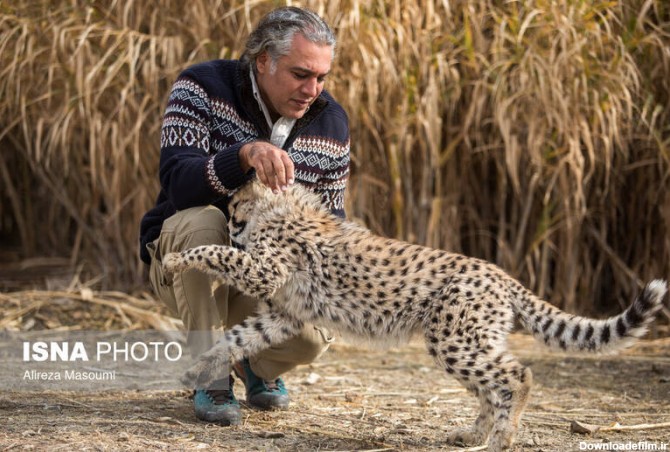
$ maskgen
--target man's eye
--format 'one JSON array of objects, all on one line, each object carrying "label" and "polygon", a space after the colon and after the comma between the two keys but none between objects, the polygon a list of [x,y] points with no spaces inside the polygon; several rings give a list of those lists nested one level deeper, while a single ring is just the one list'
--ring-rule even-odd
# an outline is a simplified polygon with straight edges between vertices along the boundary
[{"label": "man's eye", "polygon": [[[305,80],[309,79],[313,77],[311,74],[307,74],[298,72],[293,72],[294,77],[299,80]],[[320,76],[316,77],[317,84],[321,84],[325,82],[326,78],[325,74],[324,76]]]}]

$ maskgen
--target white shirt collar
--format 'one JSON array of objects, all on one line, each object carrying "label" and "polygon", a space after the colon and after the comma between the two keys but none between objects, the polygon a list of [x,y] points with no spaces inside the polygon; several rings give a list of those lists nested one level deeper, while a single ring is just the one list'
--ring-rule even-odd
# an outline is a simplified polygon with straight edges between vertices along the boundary
[{"label": "white shirt collar", "polygon": [[272,132],[270,141],[277,147],[282,148],[286,141],[296,121],[295,118],[280,117],[277,121],[273,123],[268,108],[263,100],[258,87],[253,69],[250,67],[250,75],[254,97],[257,101],[264,115],[268,125]]}]

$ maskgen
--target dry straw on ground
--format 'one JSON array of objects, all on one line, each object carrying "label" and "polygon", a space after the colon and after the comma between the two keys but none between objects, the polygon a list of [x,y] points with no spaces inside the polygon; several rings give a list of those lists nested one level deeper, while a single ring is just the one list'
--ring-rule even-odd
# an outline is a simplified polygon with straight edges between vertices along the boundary
[{"label": "dry straw on ground", "polygon": [[[495,261],[540,293],[569,309],[616,311],[616,301],[600,306],[590,299],[627,300],[645,278],[670,276],[670,203],[668,196],[670,125],[670,7],[662,0],[603,1],[549,0],[497,1],[291,1],[316,10],[328,19],[339,35],[338,57],[328,86],[349,112],[352,128],[353,164],[347,212],[382,234],[463,252]],[[193,0],[184,4],[165,1],[41,1],[0,4],[0,239],[15,243],[18,257],[59,256],[103,276],[101,286],[131,288],[142,283],[142,267],[137,258],[138,220],[159,191],[156,175],[161,114],[172,81],[185,65],[206,59],[236,57],[252,24],[278,2]]]}]

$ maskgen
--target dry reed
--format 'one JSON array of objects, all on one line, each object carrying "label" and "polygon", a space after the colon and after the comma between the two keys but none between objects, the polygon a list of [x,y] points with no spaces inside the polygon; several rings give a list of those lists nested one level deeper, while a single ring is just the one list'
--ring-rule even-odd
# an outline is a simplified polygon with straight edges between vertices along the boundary
[{"label": "dry reed", "polygon": [[[327,86],[348,110],[352,128],[352,173],[347,207],[349,214],[383,234],[493,260],[558,305],[571,309],[612,311],[648,278],[670,276],[670,203],[668,199],[670,139],[670,8],[661,0],[606,1],[550,0],[498,1],[494,0],[414,1],[337,0],[293,2],[316,10],[327,18],[340,36],[336,66]],[[0,237],[19,241],[22,256],[62,255],[105,275],[103,286],[131,288],[143,283],[143,267],[137,257],[138,221],[157,195],[158,135],[167,91],[181,68],[198,60],[238,57],[244,37],[258,18],[279,2],[195,0],[181,6],[165,0],[110,2],[72,0],[56,3],[43,0],[0,6],[0,144]],[[602,306],[590,300],[608,299]]]}]

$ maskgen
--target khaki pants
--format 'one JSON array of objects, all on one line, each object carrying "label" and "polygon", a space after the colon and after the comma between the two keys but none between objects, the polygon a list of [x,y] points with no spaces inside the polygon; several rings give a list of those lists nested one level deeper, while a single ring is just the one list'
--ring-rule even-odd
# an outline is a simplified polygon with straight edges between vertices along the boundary
[{"label": "khaki pants", "polygon": [[[188,345],[197,354],[207,350],[221,337],[221,328],[234,326],[255,312],[258,300],[245,295],[234,288],[217,283],[215,278],[196,270],[188,270],[169,278],[163,274],[160,256],[202,245],[230,243],[228,235],[225,216],[218,208],[211,206],[192,208],[180,211],[165,221],[158,239],[147,246],[151,256],[150,279],[154,291],[171,312],[182,320],[188,333]],[[255,356],[249,357],[251,367],[254,373],[265,380],[272,380],[298,365],[312,362],[326,350],[333,338],[328,331],[307,324],[300,334],[280,345],[271,347]]]}]

